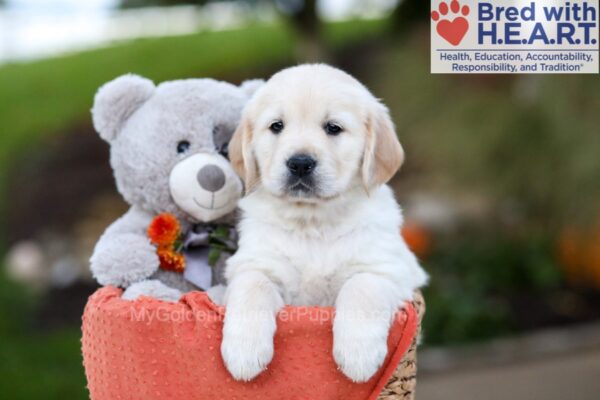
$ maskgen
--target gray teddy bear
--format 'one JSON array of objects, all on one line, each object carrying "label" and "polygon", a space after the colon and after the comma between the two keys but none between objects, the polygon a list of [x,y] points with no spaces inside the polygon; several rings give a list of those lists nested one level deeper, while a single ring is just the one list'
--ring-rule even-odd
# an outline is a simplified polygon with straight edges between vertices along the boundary
[{"label": "gray teddy bear", "polygon": [[[236,240],[233,226],[237,203],[243,192],[242,182],[231,167],[227,158],[227,146],[240,119],[242,109],[252,94],[263,82],[258,80],[245,82],[240,87],[210,79],[192,79],[166,82],[156,86],[148,79],[134,75],[124,75],[102,86],[96,94],[92,111],[94,125],[99,134],[110,146],[110,159],[118,190],[132,208],[108,228],[97,243],[90,261],[92,273],[100,284],[126,288],[122,298],[132,300],[142,295],[150,296],[170,301],[177,301],[183,293],[199,289],[208,290],[211,297],[218,302],[222,293],[222,267],[231,250],[219,253],[216,262],[208,262],[214,232],[220,230],[222,239],[226,242]],[[185,255],[185,270],[180,272],[161,268],[156,246],[149,239],[147,231],[154,218],[163,213],[172,214],[180,222],[183,238],[179,246]],[[223,227],[227,227],[224,239]]]}]

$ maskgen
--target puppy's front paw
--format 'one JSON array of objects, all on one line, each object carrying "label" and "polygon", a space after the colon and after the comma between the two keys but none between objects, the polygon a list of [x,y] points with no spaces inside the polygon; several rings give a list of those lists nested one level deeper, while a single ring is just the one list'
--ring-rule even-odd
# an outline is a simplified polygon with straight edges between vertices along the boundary
[{"label": "puppy's front paw", "polygon": [[365,332],[364,327],[355,326],[351,332],[338,325],[334,331],[334,337],[333,356],[338,366],[345,375],[354,382],[366,382],[378,371],[384,361],[387,354],[387,337],[383,335]]},{"label": "puppy's front paw", "polygon": [[233,377],[237,380],[249,381],[253,379],[265,369],[272,359],[274,351],[273,344],[273,337],[275,328],[270,326],[268,322],[256,323],[245,323],[230,320],[225,323],[221,348],[222,356],[226,367]]}]

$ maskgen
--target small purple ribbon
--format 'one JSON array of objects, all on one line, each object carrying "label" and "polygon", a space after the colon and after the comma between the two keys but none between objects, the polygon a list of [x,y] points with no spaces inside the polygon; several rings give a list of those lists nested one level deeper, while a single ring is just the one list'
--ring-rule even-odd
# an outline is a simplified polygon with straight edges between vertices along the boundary
[{"label": "small purple ribbon", "polygon": [[211,227],[207,225],[195,225],[187,233],[183,242],[183,253],[186,260],[186,267],[184,273],[184,278],[201,289],[206,290],[212,286],[213,274],[212,268],[209,264],[208,257],[210,250],[210,234],[212,231]]},{"label": "small purple ribbon", "polygon": [[[212,224],[196,224],[187,232],[183,240],[183,253],[186,260],[186,267],[184,273],[184,278],[198,287],[205,290],[209,288],[215,283],[213,267],[210,263],[215,264],[217,260],[211,260],[212,255],[210,250],[217,250],[217,259],[221,251],[228,253],[234,252],[236,248],[237,238],[237,233],[231,226],[224,224],[220,225]],[[226,229],[225,235],[222,229]]]}]

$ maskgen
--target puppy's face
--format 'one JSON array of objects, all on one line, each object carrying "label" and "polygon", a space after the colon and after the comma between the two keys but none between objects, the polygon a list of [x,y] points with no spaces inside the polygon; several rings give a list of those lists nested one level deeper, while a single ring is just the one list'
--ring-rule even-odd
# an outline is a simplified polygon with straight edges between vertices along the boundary
[{"label": "puppy's face", "polygon": [[365,145],[364,111],[349,92],[345,93],[345,87],[336,88],[336,82],[307,82],[299,76],[292,76],[288,79],[283,76],[273,80],[272,84],[262,93],[250,117],[253,128],[252,147],[263,186],[277,196],[287,196],[294,199],[309,200],[332,197],[345,190],[357,174]]},{"label": "puppy's face", "polygon": [[389,180],[401,164],[403,155],[386,108],[373,97],[364,86],[342,71],[322,65],[305,65],[285,70],[273,76],[248,104],[239,127],[230,146],[230,152],[233,164],[245,181],[248,189],[259,183],[273,195],[301,202],[317,202],[336,197],[355,185],[363,185],[366,189]]}]

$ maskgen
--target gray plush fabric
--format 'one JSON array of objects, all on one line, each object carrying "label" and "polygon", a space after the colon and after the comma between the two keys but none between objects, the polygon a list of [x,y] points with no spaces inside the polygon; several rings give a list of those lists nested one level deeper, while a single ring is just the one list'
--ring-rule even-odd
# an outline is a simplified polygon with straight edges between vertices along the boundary
[{"label": "gray plush fabric", "polygon": [[[173,291],[186,292],[195,287],[182,279],[182,274],[160,271],[156,250],[147,237],[146,230],[152,219],[159,213],[168,212],[178,217],[185,230],[199,221],[182,211],[175,203],[170,193],[169,178],[173,167],[183,160],[200,152],[213,154],[218,157],[218,152],[230,139],[239,121],[243,106],[262,81],[249,81],[240,87],[210,79],[192,79],[166,82],[156,86],[148,79],[134,75],[124,75],[102,86],[97,92],[92,111],[94,125],[99,134],[110,146],[110,162],[113,169],[118,190],[131,206],[130,210],[107,229],[98,242],[90,260],[92,272],[100,284],[128,288],[126,297],[132,299],[144,294],[173,301],[177,297]],[[190,143],[189,150],[182,154],[177,151],[178,143],[185,140]],[[220,219],[232,219],[231,214]]]},{"label": "gray plush fabric", "polygon": [[207,292],[207,293],[209,297],[214,303],[219,304],[223,304],[224,296],[225,296],[226,286],[222,284],[218,285],[216,285],[210,288]]},{"label": "gray plush fabric", "polygon": [[181,291],[170,287],[158,280],[147,280],[135,283],[128,287],[123,293],[122,298],[126,300],[134,300],[141,296],[148,296],[158,298],[166,301],[177,302],[182,295]]},{"label": "gray plush fabric", "polygon": [[103,86],[99,89],[95,99],[93,118],[94,126],[104,140],[111,141],[116,136],[122,125],[129,117],[132,113],[151,97],[155,89],[154,84],[148,79],[129,74],[120,77]]},{"label": "gray plush fabric", "polygon": [[90,259],[92,272],[97,281],[102,285],[111,285],[121,287],[127,287],[134,283],[145,279],[152,275],[158,268],[159,263],[155,248],[145,234],[147,228],[153,218],[151,214],[142,210],[134,205],[129,211],[107,228],[97,244]]}]

